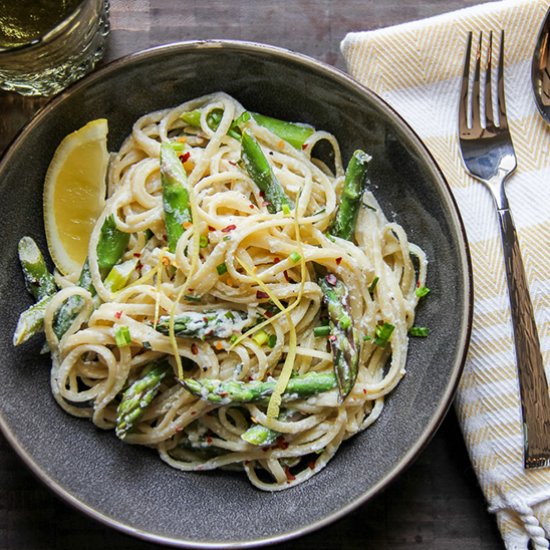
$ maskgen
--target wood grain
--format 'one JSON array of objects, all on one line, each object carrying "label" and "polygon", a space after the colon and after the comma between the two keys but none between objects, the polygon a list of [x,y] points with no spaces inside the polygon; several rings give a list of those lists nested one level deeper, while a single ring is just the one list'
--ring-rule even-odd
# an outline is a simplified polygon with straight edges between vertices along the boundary
[{"label": "wood grain", "polygon": [[[476,4],[477,0],[286,0],[209,0],[111,0],[111,31],[104,63],[137,50],[173,41],[216,38],[258,41],[290,49],[346,69],[338,46],[347,32],[373,29],[426,17]],[[403,550],[412,548],[422,550],[497,550],[503,546],[493,517],[486,512],[486,505],[471,467],[455,415],[452,410],[433,440],[415,463],[383,493],[333,525],[294,541],[274,546],[282,549]],[[0,550],[94,550],[112,548],[119,550],[152,550],[159,547],[126,536],[105,527],[69,508],[38,482],[11,449],[4,438],[0,436]],[[0,151],[44,101],[26,99],[7,93],[0,93]]]}]

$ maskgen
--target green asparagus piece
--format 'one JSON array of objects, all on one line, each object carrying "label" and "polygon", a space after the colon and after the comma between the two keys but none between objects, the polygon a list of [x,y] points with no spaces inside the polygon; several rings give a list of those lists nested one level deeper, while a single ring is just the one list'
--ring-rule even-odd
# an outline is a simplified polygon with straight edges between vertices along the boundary
[{"label": "green asparagus piece", "polygon": [[330,229],[330,233],[335,236],[348,240],[352,238],[361,201],[362,196],[368,182],[367,169],[370,156],[363,151],[357,150],[353,155],[346,170],[344,186],[340,200],[340,204],[335,218]]},{"label": "green asparagus piece", "polygon": [[[245,431],[241,436],[242,439],[250,444],[262,447],[268,446],[273,444],[281,434],[281,433],[260,424],[253,424],[250,428]],[[284,410],[280,412],[278,419],[281,420],[286,420],[292,415],[292,411]]]},{"label": "green asparagus piece", "polygon": [[168,245],[170,252],[174,252],[178,241],[184,231],[183,223],[192,221],[192,217],[191,208],[189,200],[189,192],[187,188],[187,176],[177,153],[172,144],[163,142],[161,146],[160,163],[161,178],[163,191],[163,204],[168,241]]},{"label": "green asparagus piece", "polygon": [[278,432],[260,424],[254,424],[240,436],[243,440],[253,445],[263,447],[272,445],[281,434]]},{"label": "green asparagus piece", "polygon": [[29,237],[23,237],[20,241],[18,247],[19,257],[24,274],[26,287],[37,301],[20,315],[13,339],[13,344],[17,346],[25,342],[34,335],[42,331],[45,310],[52,297],[58,290],[53,276],[47,269],[44,258],[34,240]]},{"label": "green asparagus piece", "polygon": [[[313,128],[304,124],[289,122],[264,115],[245,111],[241,116],[232,123],[228,134],[238,140],[241,140],[241,135],[240,124],[251,117],[255,120],[257,124],[266,128],[276,135],[289,143],[297,149],[301,149],[304,143],[314,132]],[[201,110],[194,110],[182,114],[181,119],[190,126],[196,127],[200,127]],[[207,123],[212,130],[216,130],[223,116],[223,111],[220,109],[215,109],[208,114],[207,119]]]},{"label": "green asparagus piece", "polygon": [[[221,405],[226,405],[236,403],[246,403],[262,401],[267,401],[275,389],[276,380],[243,382],[234,380],[223,381],[205,378],[197,380],[191,379],[185,379],[180,381],[189,392],[205,400]],[[334,389],[338,385],[333,373],[325,373],[311,372],[302,376],[298,376],[290,379],[282,397],[283,402],[309,397],[316,394]]]},{"label": "green asparagus piece", "polygon": [[271,167],[260,146],[254,137],[246,130],[242,132],[242,147],[241,158],[250,176],[254,182],[263,193],[267,202],[267,209],[272,215],[282,210],[284,205],[290,208],[293,208],[293,203],[286,195],[281,185],[276,178]]},{"label": "green asparagus piece", "polygon": [[123,394],[121,401],[117,409],[116,434],[119,438],[123,439],[126,435],[135,425],[145,410],[150,404],[156,395],[160,386],[161,382],[168,372],[170,367],[166,361],[159,363],[151,363],[144,368],[138,379],[127,388]]},{"label": "green asparagus piece", "polygon": [[[101,228],[100,235],[96,249],[100,274],[103,280],[104,279],[126,250],[129,242],[130,234],[121,231],[117,228],[113,215],[106,218]],[[60,339],[69,328],[81,309],[83,304],[83,299],[79,296],[72,296],[62,304],[55,317],[53,326],[56,336]],[[96,291],[92,282],[92,278],[89,266],[88,259],[85,260],[79,279],[78,285],[88,291],[95,297]]]},{"label": "green asparagus piece", "polygon": [[324,299],[328,309],[330,332],[329,341],[333,356],[333,363],[341,400],[349,394],[355,383],[357,377],[361,342],[359,332],[355,329],[348,305],[348,290],[344,283],[331,274],[319,280],[319,285],[323,291]]},{"label": "green asparagus piece", "polygon": [[[120,259],[128,246],[130,234],[120,231],[117,227],[113,216],[109,215],[105,220],[101,228],[96,250],[99,270],[102,280],[105,279],[113,267]],[[89,287],[91,287],[91,278],[90,276]]]},{"label": "green asparagus piece", "polygon": [[251,113],[255,121],[261,126],[265,127],[273,133],[289,143],[297,149],[301,149],[304,143],[315,131],[311,126],[288,122],[278,119],[256,113]]},{"label": "green asparagus piece", "polygon": [[49,303],[52,299],[52,296],[45,296],[37,302],[21,313],[13,337],[13,345],[16,346],[21,344],[30,339],[33,335],[43,331],[44,316],[46,308]]},{"label": "green asparagus piece", "polygon": [[[202,312],[192,311],[179,314],[174,316],[174,333],[176,336],[200,338],[202,340],[209,338],[229,338],[237,332],[241,333],[244,328],[250,326],[254,320],[250,318],[247,313],[240,310],[233,310],[220,308]],[[169,334],[169,330],[170,316],[161,316],[156,326],[156,330],[164,334]]]},{"label": "green asparagus piece", "polygon": [[31,237],[25,236],[19,241],[18,248],[18,253],[24,276],[26,288],[34,297],[38,301],[57,292],[57,288],[54,277],[48,270],[43,256],[36,243]]},{"label": "green asparagus piece", "polygon": [[[200,127],[201,110],[194,110],[182,114],[180,118],[187,124],[194,127]],[[223,117],[223,111],[220,109],[213,109],[207,116],[207,123],[210,128],[215,131],[218,127]],[[235,139],[240,140],[241,138],[240,130],[238,126],[238,121],[234,120],[231,125],[228,134]]]}]

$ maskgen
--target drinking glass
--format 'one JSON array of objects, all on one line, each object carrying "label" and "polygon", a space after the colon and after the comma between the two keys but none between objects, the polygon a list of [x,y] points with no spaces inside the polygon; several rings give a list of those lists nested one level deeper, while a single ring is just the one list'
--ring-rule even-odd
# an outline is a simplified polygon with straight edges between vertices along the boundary
[{"label": "drinking glass", "polygon": [[102,58],[106,36],[109,31],[108,16],[109,4],[108,0],[0,0],[0,88],[29,96],[50,96],[58,93],[93,69],[98,60]]}]

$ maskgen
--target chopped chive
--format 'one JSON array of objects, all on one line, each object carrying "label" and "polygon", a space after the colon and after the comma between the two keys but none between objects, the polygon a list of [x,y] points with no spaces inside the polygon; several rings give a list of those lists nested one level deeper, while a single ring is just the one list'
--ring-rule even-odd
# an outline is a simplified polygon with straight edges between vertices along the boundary
[{"label": "chopped chive", "polygon": [[226,273],[227,273],[227,267],[225,263],[225,262],[222,263],[216,266],[216,268],[218,275],[222,275]]},{"label": "chopped chive", "polygon": [[290,208],[291,207],[287,204],[283,204],[282,209],[283,214],[285,215],[289,215],[291,211]]},{"label": "chopped chive", "polygon": [[427,287],[425,286],[421,286],[416,289],[415,293],[417,297],[421,298],[427,295],[430,291],[431,290]]},{"label": "chopped chive", "polygon": [[364,335],[363,338],[364,341],[368,341],[372,340],[372,337],[371,336],[367,334],[368,335]]},{"label": "chopped chive", "polygon": [[375,338],[374,342],[377,346],[381,347],[385,347],[391,338],[393,332],[395,327],[385,321],[383,325],[377,325],[375,329]]},{"label": "chopped chive", "polygon": [[363,207],[372,211],[376,212],[377,210],[376,208],[370,205],[363,203],[362,204]]},{"label": "chopped chive", "polygon": [[223,237],[223,241],[227,241],[231,240],[231,236],[227,235]]},{"label": "chopped chive", "polygon": [[259,330],[259,331],[255,333],[252,337],[252,339],[257,345],[261,346],[267,342],[269,337],[267,333],[263,330]]},{"label": "chopped chive", "polygon": [[115,340],[116,344],[119,348],[128,346],[131,342],[131,338],[130,333],[128,326],[122,325],[115,330]]},{"label": "chopped chive", "polygon": [[325,236],[332,242],[336,242],[334,237],[328,232],[325,232]]},{"label": "chopped chive", "polygon": [[327,325],[323,326],[319,326],[314,328],[313,331],[315,336],[318,337],[324,337],[329,335],[330,333],[330,327]]},{"label": "chopped chive", "polygon": [[300,261],[302,256],[298,253],[298,252],[294,251],[289,256],[292,261],[292,262],[296,263]]},{"label": "chopped chive", "polygon": [[188,294],[187,294],[183,296],[187,301],[194,302],[199,302],[201,301],[201,297]]},{"label": "chopped chive", "polygon": [[230,320],[234,320],[234,315],[231,311],[227,311],[225,314],[225,317]]},{"label": "chopped chive", "polygon": [[145,232],[145,237],[146,241],[150,240],[154,235],[153,231],[150,229],[146,229]]},{"label": "chopped chive", "polygon": [[207,247],[209,243],[209,240],[207,236],[206,235],[202,235],[200,236],[199,245],[201,249],[202,249]]},{"label": "chopped chive", "polygon": [[414,326],[409,329],[409,334],[414,337],[427,337],[429,334],[429,328],[426,327]]},{"label": "chopped chive", "polygon": [[314,216],[324,213],[326,210],[326,208],[321,208],[321,209],[312,214],[312,216]]},{"label": "chopped chive", "polygon": [[341,328],[345,330],[351,327],[352,322],[351,321],[350,317],[346,314],[344,313],[339,317],[338,321]]},{"label": "chopped chive", "polygon": [[238,338],[236,334],[232,335],[230,339],[230,343],[232,344],[236,342]]},{"label": "chopped chive", "polygon": [[371,294],[373,293],[378,283],[379,279],[379,278],[377,275],[373,280],[371,284],[368,288],[368,292]]},{"label": "chopped chive", "polygon": [[267,343],[268,347],[273,348],[275,347],[277,340],[277,336],[274,334],[270,334],[272,335],[269,335]]},{"label": "chopped chive", "polygon": [[184,147],[184,144],[176,141],[172,141],[170,144],[171,148],[176,151],[182,151]]}]

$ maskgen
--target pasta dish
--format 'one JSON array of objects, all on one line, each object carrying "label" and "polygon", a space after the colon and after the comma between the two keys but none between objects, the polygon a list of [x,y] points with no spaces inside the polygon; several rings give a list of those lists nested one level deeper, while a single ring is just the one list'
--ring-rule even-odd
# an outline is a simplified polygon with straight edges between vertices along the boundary
[{"label": "pasta dish", "polygon": [[[25,256],[41,257],[30,237],[21,239],[20,254],[28,286],[39,302],[22,314],[13,342],[18,344],[42,329],[52,358],[51,389],[58,404],[73,416],[90,418],[98,428],[112,429],[123,442],[157,448],[162,460],[175,468],[189,472],[228,468],[244,470],[253,486],[270,491],[285,489],[307,480],[326,466],[343,441],[373,424],[382,412],[385,398],[404,377],[409,335],[426,336],[427,328],[414,326],[415,308],[426,292],[426,254],[409,241],[402,227],[386,218],[372,192],[368,171],[370,155],[359,150],[344,164],[336,137],[322,130],[246,111],[234,98],[220,92],[140,117],[118,152],[111,155],[107,179],[108,198],[91,234],[86,262],[80,272],[51,274],[25,265]],[[321,142],[332,151],[322,159],[315,156]]]}]

